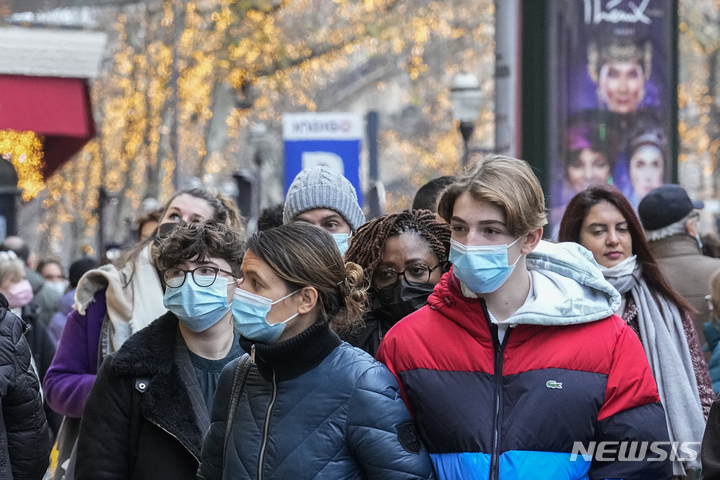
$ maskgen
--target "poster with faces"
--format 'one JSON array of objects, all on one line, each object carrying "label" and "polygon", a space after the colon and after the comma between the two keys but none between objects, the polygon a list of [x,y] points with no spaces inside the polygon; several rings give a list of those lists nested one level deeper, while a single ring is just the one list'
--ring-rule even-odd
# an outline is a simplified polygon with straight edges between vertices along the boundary
[{"label": "poster with faces", "polygon": [[554,0],[550,9],[549,47],[550,53],[550,154],[551,182],[549,187],[551,231],[556,232],[567,204],[572,197],[592,184],[608,183],[617,187],[635,207],[650,190],[670,181],[672,172],[670,136],[675,127],[672,123],[672,106],[676,99],[672,72],[674,48],[672,44],[673,20],[676,6],[672,0]]}]

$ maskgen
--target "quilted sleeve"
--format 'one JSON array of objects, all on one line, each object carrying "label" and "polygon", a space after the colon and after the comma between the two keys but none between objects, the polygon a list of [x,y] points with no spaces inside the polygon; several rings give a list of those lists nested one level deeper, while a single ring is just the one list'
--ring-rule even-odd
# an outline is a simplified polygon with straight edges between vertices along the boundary
[{"label": "quilted sleeve", "polygon": [[[629,444],[647,442],[668,442],[668,436],[664,410],[660,402],[655,382],[642,346],[639,339],[629,327],[625,326],[618,334],[606,387],[605,400],[599,414],[594,440],[598,443],[603,442],[625,442]],[[593,460],[588,476],[592,480],[621,478],[629,480],[636,479],[669,479],[672,475],[672,467],[670,461],[651,461],[652,453],[638,461],[620,461],[604,462]]]},{"label": "quilted sleeve", "polygon": [[396,380],[384,365],[374,362],[370,368],[358,379],[349,407],[347,426],[347,440],[350,450],[363,468],[368,479],[435,479],[430,458],[419,437],[409,414],[402,400]]},{"label": "quilted sleeve", "polygon": [[2,397],[2,415],[7,438],[7,446],[13,478],[18,479],[42,479],[49,462],[50,440],[38,379],[34,370],[31,366],[31,354],[29,346],[22,332],[23,326],[19,318],[8,312],[3,320],[2,337],[0,337],[0,363],[11,371],[7,390]]}]

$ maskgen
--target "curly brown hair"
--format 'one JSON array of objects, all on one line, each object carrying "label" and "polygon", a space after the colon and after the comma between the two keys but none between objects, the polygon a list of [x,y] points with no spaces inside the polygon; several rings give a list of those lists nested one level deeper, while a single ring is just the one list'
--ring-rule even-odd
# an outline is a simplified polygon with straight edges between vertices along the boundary
[{"label": "curly brown hair", "polygon": [[198,261],[210,258],[219,258],[227,261],[235,275],[240,276],[242,262],[246,249],[244,238],[238,234],[236,230],[225,223],[210,220],[206,222],[180,223],[169,233],[161,238],[153,249],[153,258],[156,268],[160,271],[177,266],[182,260]]},{"label": "curly brown hair", "polygon": [[346,255],[347,260],[356,263],[362,267],[365,273],[365,281],[369,285],[377,265],[381,262],[384,255],[385,245],[389,238],[409,231],[416,232],[425,240],[441,262],[447,261],[449,253],[451,234],[450,226],[428,210],[405,210],[400,213],[385,215],[372,220],[361,226],[353,237]]}]

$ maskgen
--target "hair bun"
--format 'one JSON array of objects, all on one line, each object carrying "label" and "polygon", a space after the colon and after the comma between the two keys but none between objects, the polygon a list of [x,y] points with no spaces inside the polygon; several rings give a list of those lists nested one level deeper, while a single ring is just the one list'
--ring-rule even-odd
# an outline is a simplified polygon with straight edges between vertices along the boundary
[{"label": "hair bun", "polygon": [[346,276],[343,280],[339,281],[336,285],[338,303],[341,308],[345,307],[346,305],[345,299],[349,294],[350,289],[348,285],[348,279]]}]

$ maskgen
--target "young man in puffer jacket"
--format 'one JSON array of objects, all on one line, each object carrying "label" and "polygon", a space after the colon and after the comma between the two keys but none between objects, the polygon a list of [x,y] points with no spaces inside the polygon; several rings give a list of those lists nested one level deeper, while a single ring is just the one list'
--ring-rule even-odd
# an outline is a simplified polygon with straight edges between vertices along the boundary
[{"label": "young man in puffer jacket", "polygon": [[[619,294],[604,280],[589,252],[575,244],[552,245],[541,241],[545,217],[543,189],[525,161],[504,157],[481,158],[471,170],[443,193],[437,211],[452,226],[451,260],[453,267],[436,287],[426,306],[400,321],[384,338],[377,356],[394,373],[440,479],[560,480],[609,479],[667,479],[672,476],[667,444],[650,444],[668,440],[664,413],[644,351],[636,334],[614,313],[621,302]],[[640,457],[633,461],[620,460],[629,456]]]}]

